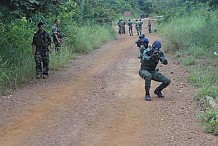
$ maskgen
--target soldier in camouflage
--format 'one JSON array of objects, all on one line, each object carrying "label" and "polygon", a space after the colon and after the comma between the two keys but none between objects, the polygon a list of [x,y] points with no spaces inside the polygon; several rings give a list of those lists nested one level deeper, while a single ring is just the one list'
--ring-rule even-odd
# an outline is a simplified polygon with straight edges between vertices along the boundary
[{"label": "soldier in camouflage", "polygon": [[122,19],[120,19],[117,24],[118,28],[118,31],[120,35],[121,33],[121,23]]},{"label": "soldier in camouflage", "polygon": [[149,33],[151,33],[151,22],[149,18],[148,22],[148,26],[147,24],[148,28]]},{"label": "soldier in camouflage", "polygon": [[142,32],[142,27],[143,23],[141,19],[140,19],[138,23],[139,23],[139,33],[141,36]]},{"label": "soldier in camouflage", "polygon": [[62,38],[60,27],[60,21],[61,20],[57,19],[56,18],[54,26],[52,28],[52,33],[53,41],[55,45],[55,51],[56,53],[60,53],[61,48]]},{"label": "soldier in camouflage", "polygon": [[121,27],[120,25],[121,29],[121,34],[125,34],[125,21],[121,19],[120,23]]},{"label": "soldier in camouflage", "polygon": [[139,76],[145,80],[145,100],[147,101],[151,101],[150,91],[151,81],[152,80],[159,82],[161,82],[161,83],[154,91],[154,93],[159,97],[157,98],[161,98],[165,97],[163,96],[161,91],[169,85],[171,81],[170,80],[170,79],[161,74],[157,68],[156,70],[156,67],[159,62],[159,60],[162,64],[167,65],[168,63],[168,62],[164,55],[162,51],[160,51],[161,45],[162,44],[158,41],[154,41],[153,45],[152,43],[152,47],[150,50],[149,48],[144,50],[143,55],[141,61],[141,68],[139,71]]},{"label": "soldier in camouflage", "polygon": [[52,51],[52,46],[51,39],[49,35],[44,29],[44,25],[41,21],[38,25],[39,30],[34,34],[32,44],[32,52],[34,56],[36,64],[36,71],[37,79],[42,78],[40,77],[47,78],[49,69],[49,53],[53,52]]},{"label": "soldier in camouflage", "polygon": [[133,36],[132,26],[133,28],[132,23],[132,22],[129,18],[128,24],[129,30],[129,35],[132,36]]},{"label": "soldier in camouflage", "polygon": [[140,22],[137,20],[136,19],[135,28],[137,32],[137,35],[141,34],[140,33]]}]

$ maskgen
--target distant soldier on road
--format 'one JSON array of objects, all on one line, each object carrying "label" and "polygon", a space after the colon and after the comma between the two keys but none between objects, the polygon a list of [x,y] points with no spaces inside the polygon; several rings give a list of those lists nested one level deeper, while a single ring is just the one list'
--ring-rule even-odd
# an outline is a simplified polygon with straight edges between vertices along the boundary
[{"label": "distant soldier on road", "polygon": [[122,19],[120,19],[117,24],[118,28],[118,31],[120,35],[121,33],[121,23]]},{"label": "distant soldier on road", "polygon": [[125,20],[124,22],[121,18],[120,26],[121,24],[121,34],[125,34]]},{"label": "distant soldier on road", "polygon": [[157,68],[156,70],[156,67],[159,62],[159,60],[162,64],[167,65],[168,63],[168,62],[164,55],[162,51],[160,51],[161,45],[162,44],[158,41],[154,41],[151,49],[145,49],[142,55],[141,64],[141,68],[139,71],[139,76],[145,80],[145,100],[147,101],[151,101],[150,91],[151,81],[152,80],[159,82],[161,82],[161,83],[154,91],[154,92],[158,97],[159,98],[164,98],[161,91],[169,85],[171,81],[170,80],[170,79],[161,74]]},{"label": "distant soldier on road", "polygon": [[132,22],[129,18],[128,24],[129,30],[129,35],[132,36],[133,36],[132,26],[133,28],[132,23]]},{"label": "distant soldier on road", "polygon": [[36,64],[36,71],[37,79],[42,78],[40,77],[47,78],[49,69],[49,53],[53,52],[52,51],[52,46],[51,39],[49,35],[44,29],[44,25],[41,21],[38,25],[38,31],[34,34],[32,44],[32,52],[34,56]]},{"label": "distant soldier on road", "polygon": [[141,19],[139,21],[139,33],[141,36],[142,32],[142,27],[143,23]]},{"label": "distant soldier on road", "polygon": [[151,33],[151,22],[149,18],[148,22],[148,26],[147,24],[148,28],[149,33]]},{"label": "distant soldier on road", "polygon": [[136,19],[135,28],[137,32],[137,35],[141,34],[140,33],[140,22],[137,20]]},{"label": "distant soldier on road", "polygon": [[57,19],[56,18],[54,26],[52,28],[52,33],[53,41],[55,45],[55,51],[56,53],[60,53],[61,48],[62,38],[60,27],[60,21],[61,20]]}]

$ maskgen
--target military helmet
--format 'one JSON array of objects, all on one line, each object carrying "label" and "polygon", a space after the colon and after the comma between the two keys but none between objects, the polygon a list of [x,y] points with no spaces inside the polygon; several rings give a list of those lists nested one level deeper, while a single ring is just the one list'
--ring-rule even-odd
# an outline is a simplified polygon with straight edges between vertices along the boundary
[{"label": "military helmet", "polygon": [[142,39],[146,37],[144,36],[146,35],[142,34],[140,36],[139,34],[139,39]]},{"label": "military helmet", "polygon": [[149,43],[149,39],[147,38],[143,38],[143,42],[148,43]]},{"label": "military helmet", "polygon": [[160,50],[161,46],[161,42],[156,40],[156,41],[153,42],[152,47],[155,49]]}]

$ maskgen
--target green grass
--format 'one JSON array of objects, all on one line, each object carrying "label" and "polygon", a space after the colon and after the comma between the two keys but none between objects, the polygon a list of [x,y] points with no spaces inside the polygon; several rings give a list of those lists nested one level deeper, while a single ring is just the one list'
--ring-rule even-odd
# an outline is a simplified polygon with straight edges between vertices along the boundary
[{"label": "green grass", "polygon": [[205,113],[199,114],[199,118],[201,119],[201,124],[204,128],[205,132],[215,134],[213,135],[218,135],[218,124],[217,126],[218,120],[218,109],[214,109],[216,110],[210,110]]},{"label": "green grass", "polygon": [[[195,95],[196,99],[202,99],[206,96],[212,96],[218,104],[218,69],[217,67],[218,57],[213,54],[214,51],[217,51],[218,41],[218,18],[217,20],[218,11],[210,12],[209,18],[202,15],[189,16],[185,16],[180,18],[176,18],[168,23],[162,23],[158,28],[161,30],[161,34],[165,41],[164,47],[169,51],[174,53],[177,59],[181,61],[184,68],[190,72],[190,75],[187,79],[188,81],[198,88],[198,92]],[[207,110],[199,116],[201,119],[201,123],[204,127],[206,132],[213,133],[214,135],[218,135],[218,109],[213,110]]]}]

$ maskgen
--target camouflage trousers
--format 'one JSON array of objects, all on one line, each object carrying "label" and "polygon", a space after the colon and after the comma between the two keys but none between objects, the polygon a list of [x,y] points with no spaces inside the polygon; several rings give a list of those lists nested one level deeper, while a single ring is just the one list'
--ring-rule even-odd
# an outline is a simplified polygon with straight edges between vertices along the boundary
[{"label": "camouflage trousers", "polygon": [[140,35],[141,34],[141,30],[140,27],[136,27],[137,35]]},{"label": "camouflage trousers", "polygon": [[165,88],[170,84],[171,80],[160,73],[158,70],[153,71],[141,70],[143,69],[139,70],[139,73],[140,77],[144,79],[145,81],[145,92],[148,93],[149,93],[151,85],[151,80],[158,81],[156,82],[161,82],[161,83],[157,88],[161,91]]},{"label": "camouflage trousers", "polygon": [[36,73],[37,75],[42,74],[48,75],[49,67],[49,52],[42,53],[40,52],[36,52],[34,58],[35,56],[36,67],[35,65],[36,71]]},{"label": "camouflage trousers", "polygon": [[148,30],[150,34],[151,32],[151,25],[148,25]]},{"label": "camouflage trousers", "polygon": [[61,49],[61,43],[57,44],[59,43],[55,43],[55,51],[56,53],[60,53]]}]

